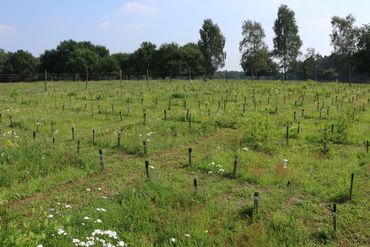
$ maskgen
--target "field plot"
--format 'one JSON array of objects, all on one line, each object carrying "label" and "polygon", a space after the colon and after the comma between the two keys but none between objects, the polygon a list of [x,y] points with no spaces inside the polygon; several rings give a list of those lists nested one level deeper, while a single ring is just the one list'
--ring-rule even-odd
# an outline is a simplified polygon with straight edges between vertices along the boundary
[{"label": "field plot", "polygon": [[98,82],[50,82],[45,93],[43,83],[0,84],[0,246],[321,246],[370,246],[370,155],[369,150],[370,130],[370,85],[305,82],[225,81],[171,81],[102,81]]}]

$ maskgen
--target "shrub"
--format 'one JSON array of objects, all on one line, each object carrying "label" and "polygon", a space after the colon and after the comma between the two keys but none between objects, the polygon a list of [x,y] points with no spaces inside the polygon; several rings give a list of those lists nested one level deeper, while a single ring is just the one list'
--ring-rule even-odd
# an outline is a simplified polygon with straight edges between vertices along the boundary
[{"label": "shrub", "polygon": [[253,149],[261,151],[265,151],[270,152],[274,150],[274,141],[276,134],[271,127],[271,125],[268,120],[263,118],[260,114],[256,114],[248,119],[244,124],[245,129],[243,133],[240,137],[239,141],[242,146],[247,146]]}]

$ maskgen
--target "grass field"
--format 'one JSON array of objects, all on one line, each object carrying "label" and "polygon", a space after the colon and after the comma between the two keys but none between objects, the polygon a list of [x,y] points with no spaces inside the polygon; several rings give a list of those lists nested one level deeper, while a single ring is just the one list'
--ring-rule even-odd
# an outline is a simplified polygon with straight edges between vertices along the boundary
[{"label": "grass field", "polygon": [[[304,82],[225,81],[178,81],[174,82],[156,81],[103,81],[87,83],[87,89],[84,82],[49,82],[47,94],[42,83],[0,84],[0,246],[322,246],[370,246],[370,155],[366,141],[370,140],[370,85]],[[336,203],[336,231],[334,231],[332,207]],[[352,197],[350,201],[351,174],[354,174]],[[147,175],[145,160],[149,162]],[[188,148],[192,149],[190,162]]]}]

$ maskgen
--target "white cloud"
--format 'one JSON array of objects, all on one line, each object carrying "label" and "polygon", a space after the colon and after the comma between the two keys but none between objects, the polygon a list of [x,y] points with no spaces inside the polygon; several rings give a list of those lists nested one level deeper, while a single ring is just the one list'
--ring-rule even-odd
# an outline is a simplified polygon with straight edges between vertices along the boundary
[{"label": "white cloud", "polygon": [[0,23],[0,35],[8,36],[13,35],[15,35],[17,32],[16,28],[12,26],[5,24]]},{"label": "white cloud", "polygon": [[139,14],[144,14],[153,13],[157,11],[157,8],[153,6],[144,3],[136,2],[138,1],[133,1],[131,2],[126,2],[120,9],[121,12]]},{"label": "white cloud", "polygon": [[112,27],[111,22],[107,21],[104,21],[99,23],[99,27],[103,30],[110,30]]}]

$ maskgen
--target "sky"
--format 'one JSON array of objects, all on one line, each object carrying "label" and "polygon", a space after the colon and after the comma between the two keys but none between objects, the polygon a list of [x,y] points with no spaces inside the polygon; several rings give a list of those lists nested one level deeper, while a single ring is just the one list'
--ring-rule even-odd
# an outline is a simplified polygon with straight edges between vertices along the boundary
[{"label": "sky", "polygon": [[48,49],[53,49],[63,40],[72,39],[78,41],[88,40],[95,44],[107,46],[111,53],[122,52],[132,52],[138,48],[143,41],[150,41],[158,45],[173,42],[183,45],[189,42],[197,42],[199,38],[199,31],[204,19],[211,18],[213,22],[218,24],[226,40],[225,50],[227,54],[225,69],[230,70],[241,70],[240,61],[239,43],[242,39],[241,30],[243,21],[248,20],[259,21],[262,25],[266,34],[265,41],[270,49],[274,48],[272,41],[274,34],[272,28],[277,15],[278,6],[285,3],[295,14],[300,36],[303,42],[301,50],[304,53],[308,47],[313,47],[322,55],[329,55],[332,49],[330,45],[331,17],[335,15],[344,17],[351,13],[356,17],[358,26],[370,22],[369,9],[370,11],[370,0],[220,0],[54,0],[0,0],[0,48],[9,51],[15,51],[19,49],[30,51],[33,55],[38,56]]}]

